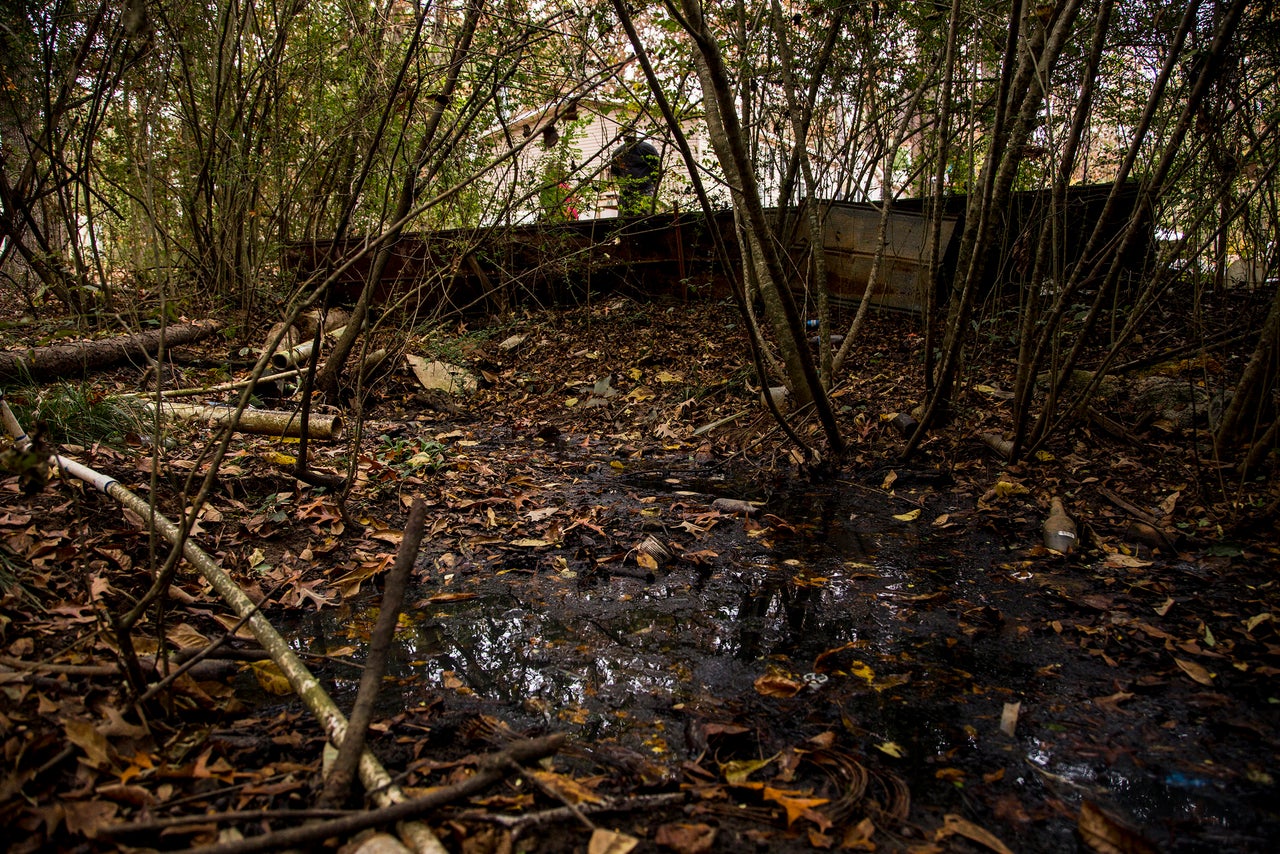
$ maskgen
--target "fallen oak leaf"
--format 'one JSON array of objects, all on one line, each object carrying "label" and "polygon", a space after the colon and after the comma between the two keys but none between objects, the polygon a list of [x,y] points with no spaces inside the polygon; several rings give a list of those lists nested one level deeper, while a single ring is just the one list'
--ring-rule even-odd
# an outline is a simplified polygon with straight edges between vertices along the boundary
[{"label": "fallen oak leaf", "polygon": [[654,840],[656,844],[672,850],[680,854],[704,854],[712,848],[717,832],[717,828],[704,824],[672,823],[659,826]]},{"label": "fallen oak leaf", "polygon": [[81,834],[89,838],[95,838],[100,829],[111,823],[119,809],[116,803],[103,800],[87,801],[64,800],[61,804],[67,829],[72,833]]},{"label": "fallen oak leaf", "polygon": [[96,768],[105,768],[113,765],[114,751],[107,739],[91,722],[75,718],[64,721],[64,730],[68,741],[83,750],[89,761],[90,766]]}]

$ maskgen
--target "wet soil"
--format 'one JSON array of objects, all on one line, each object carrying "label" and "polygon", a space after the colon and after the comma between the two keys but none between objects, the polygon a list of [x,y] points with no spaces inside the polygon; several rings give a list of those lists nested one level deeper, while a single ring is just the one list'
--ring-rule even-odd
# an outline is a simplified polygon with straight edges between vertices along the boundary
[{"label": "wet soil", "polygon": [[[879,490],[880,476],[763,488],[717,469],[691,470],[674,460],[647,460],[641,472],[603,470],[556,493],[564,508],[596,507],[600,524],[631,515],[668,542],[682,540],[674,525],[707,517],[717,495],[762,501],[760,517],[725,517],[683,549],[703,555],[646,571],[625,556],[600,563],[570,531],[561,545],[458,561],[438,545],[424,554],[424,579],[405,621],[387,713],[420,708],[417,754],[430,755],[485,743],[481,715],[522,733],[570,732],[584,754],[564,765],[615,796],[690,786],[704,796],[687,804],[619,816],[612,825],[644,840],[665,822],[698,821],[720,828],[714,850],[806,850],[839,840],[866,815],[874,816],[888,849],[931,841],[948,814],[965,816],[1017,851],[1076,851],[1079,808],[1088,801],[1109,811],[1161,851],[1269,850],[1280,832],[1273,777],[1278,711],[1273,676],[1231,666],[1254,654],[1275,658],[1239,624],[1273,579],[1263,566],[1178,556],[1136,569],[1051,554],[1036,546],[1039,521],[1029,516],[983,527],[971,500],[935,486]],[[312,651],[360,639],[373,617],[354,608],[322,613],[297,635]],[[830,828],[800,818],[789,829],[751,783],[769,784],[831,801]],[[589,833],[570,820],[527,850],[581,850]],[[726,766],[768,758],[774,759],[739,788],[724,784]],[[1177,667],[1182,655],[1208,662],[1213,684],[1200,687]],[[841,805],[851,765],[872,781],[860,802]],[[1195,643],[1208,627],[1234,651],[1227,657]],[[910,523],[893,518],[913,506],[925,511]],[[1001,723],[1009,704],[1019,704],[1015,724]],[[948,851],[971,845],[951,839]]]},{"label": "wet soil", "polygon": [[[558,783],[522,778],[429,818],[452,851],[584,851],[592,832],[560,802],[577,801],[596,824],[637,838],[640,850],[1269,851],[1280,837],[1276,775],[1280,716],[1276,528],[1247,509],[1267,504],[1268,481],[1249,482],[1222,498],[1223,469],[1205,465],[1194,426],[1183,433],[1117,404],[1109,411],[1134,430],[1135,444],[1082,427],[1065,432],[1032,461],[1010,467],[972,436],[1007,419],[1005,366],[987,351],[952,423],[906,465],[890,418],[911,406],[921,342],[910,317],[877,317],[835,399],[853,450],[839,466],[802,467],[762,412],[739,346],[737,319],[727,305],[664,306],[613,299],[580,308],[523,314],[425,335],[416,346],[473,370],[483,387],[466,399],[421,392],[407,369],[390,376],[366,403],[369,420],[357,445],[320,445],[316,462],[341,467],[354,449],[359,475],[346,525],[329,495],[297,484],[269,460],[285,446],[246,437],[224,469],[201,535],[256,596],[345,708],[353,698],[385,571],[412,498],[428,501],[428,527],[376,726],[374,748],[410,791],[454,781],[475,756],[523,735],[566,732],[571,744],[545,768]],[[309,804],[318,778],[321,732],[296,702],[267,694],[254,670],[239,670],[224,695],[203,681],[201,705],[162,725],[202,727],[192,748],[145,747],[172,762],[131,776],[134,786],[172,786],[146,813]],[[139,579],[148,544],[107,502],[54,485],[39,498],[20,497],[10,478],[4,488],[22,507],[0,521],[10,545],[44,525],[45,555],[59,547],[74,583],[50,576],[37,591],[56,610],[5,624],[9,654],[38,656],[62,630],[48,614],[73,614],[82,638],[93,607],[75,598],[97,588],[104,604]],[[10,692],[6,736],[20,767],[40,768],[49,803],[90,797],[84,762],[63,780],[48,772],[61,734],[49,695]],[[1081,550],[1065,557],[1039,545],[1049,495],[1063,495],[1080,529]],[[95,465],[144,490],[148,471],[129,452],[104,445],[82,450]],[[191,603],[179,619],[216,637],[220,609],[186,578]],[[53,807],[4,806],[24,832],[38,834]],[[1161,522],[1154,542],[1115,498]],[[123,567],[126,555],[136,571],[103,574],[104,556]],[[4,615],[29,613],[11,593]],[[159,483],[174,502],[182,477]]]}]

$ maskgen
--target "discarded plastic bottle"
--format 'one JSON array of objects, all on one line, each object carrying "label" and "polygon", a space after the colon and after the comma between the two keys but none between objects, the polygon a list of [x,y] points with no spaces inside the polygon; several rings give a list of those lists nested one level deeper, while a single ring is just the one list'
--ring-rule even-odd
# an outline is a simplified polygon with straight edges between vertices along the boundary
[{"label": "discarded plastic bottle", "polygon": [[1052,497],[1049,513],[1043,524],[1043,535],[1045,548],[1064,554],[1072,553],[1077,547],[1077,528],[1075,522],[1066,514],[1063,503],[1060,498]]},{"label": "discarded plastic bottle", "polygon": [[806,329],[810,330],[814,330],[818,329],[820,325],[820,321],[817,319],[807,319],[805,322]]}]

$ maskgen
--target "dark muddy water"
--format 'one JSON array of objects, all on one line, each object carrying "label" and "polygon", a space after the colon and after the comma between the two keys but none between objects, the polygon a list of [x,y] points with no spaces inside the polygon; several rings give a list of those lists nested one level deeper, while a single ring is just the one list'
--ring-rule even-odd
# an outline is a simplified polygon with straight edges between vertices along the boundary
[{"label": "dark muddy water", "polygon": [[[1082,563],[1034,552],[1038,519],[982,526],[972,508],[925,484],[900,490],[893,499],[854,481],[781,491],[723,479],[656,472],[597,478],[574,487],[565,502],[590,501],[617,520],[643,518],[643,530],[674,538],[675,524],[719,495],[763,501],[763,516],[725,518],[696,541],[685,537],[685,553],[703,551],[698,563],[679,559],[648,575],[629,558],[593,563],[615,549],[566,537],[559,548],[472,552],[426,548],[419,565],[423,580],[405,610],[392,672],[399,692],[385,699],[388,714],[417,707],[437,750],[460,752],[468,720],[487,714],[522,732],[567,731],[588,745],[627,757],[624,787],[675,785],[686,759],[716,773],[717,762],[773,756],[824,734],[871,773],[904,781],[911,797],[910,824],[932,831],[947,813],[960,814],[1019,851],[1076,851],[1076,817],[1083,801],[1093,802],[1132,823],[1161,850],[1270,850],[1280,831],[1274,785],[1276,695],[1250,682],[1208,690],[1154,673],[1152,647],[1129,644],[1127,630],[1089,596],[1104,593],[1121,614],[1135,614],[1147,604],[1131,587],[1118,604],[1115,578]],[[294,628],[297,646],[316,653],[363,642],[375,617],[370,605],[326,612]],[[771,674],[796,687],[795,696],[767,696],[757,681]],[[348,704],[356,683],[330,671],[338,701]],[[1000,725],[1013,703],[1020,703],[1012,737]],[[1108,631],[1109,647],[1093,642]]]}]

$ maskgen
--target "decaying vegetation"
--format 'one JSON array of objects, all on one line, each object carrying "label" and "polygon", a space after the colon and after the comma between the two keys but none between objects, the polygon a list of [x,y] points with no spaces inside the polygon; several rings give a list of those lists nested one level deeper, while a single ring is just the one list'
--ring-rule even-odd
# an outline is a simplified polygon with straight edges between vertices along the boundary
[{"label": "decaying vegetation", "polygon": [[[632,762],[634,797],[592,801],[589,786],[525,766],[559,751],[606,767],[600,745],[525,736],[478,715],[489,756],[409,757],[415,784],[446,768],[438,794],[410,794],[366,745],[405,587],[421,551],[447,579],[458,566],[513,567],[482,556],[492,546],[543,555],[514,570],[646,581],[672,564],[712,578],[733,536],[775,542],[798,527],[739,498],[706,507],[637,494],[636,529],[606,530],[597,494],[576,494],[576,507],[522,506],[560,485],[598,480],[606,442],[614,470],[651,458],[644,476],[719,466],[758,483],[855,480],[889,503],[910,491],[914,508],[887,517],[913,525],[946,480],[966,505],[955,516],[1018,528],[1067,491],[1099,576],[1196,555],[1235,558],[1250,609],[1222,646],[1197,613],[1160,638],[1182,674],[1204,688],[1225,682],[1194,656],[1231,658],[1245,693],[1275,671],[1272,600],[1251,569],[1267,553],[1280,499],[1280,186],[1276,174],[1280,19],[1246,0],[873,3],[528,3],[299,3],[64,0],[48,6],[9,0],[0,29],[0,373],[7,415],[0,585],[5,770],[0,809],[39,845],[109,847],[127,834],[246,850],[304,844],[410,819],[403,837],[419,851],[442,850],[434,811],[510,777],[565,812],[528,822],[571,820],[595,830],[593,850],[626,850],[636,840],[592,822],[586,813],[727,797],[701,766],[710,739],[731,754],[737,729],[703,727],[682,781]],[[201,799],[199,779],[237,785],[228,750],[195,752],[179,743],[212,717],[237,713],[232,687],[186,674],[219,660],[218,649],[253,659],[257,684],[302,696],[340,757],[312,788],[257,772],[227,825],[304,817],[272,815],[267,787],[314,800],[316,827],[237,841],[217,820],[188,834],[175,810]],[[850,794],[837,808],[808,791],[770,788],[788,846],[907,847],[960,837],[998,851],[1002,843],[959,815],[924,831],[894,773],[870,774],[823,733],[786,745],[790,774],[809,756]],[[347,606],[373,578],[387,584],[351,726],[265,613]],[[669,217],[680,273],[655,308],[654,276],[609,260],[646,222],[587,247],[568,221],[608,206]],[[834,292],[831,203],[871,203],[878,228],[856,302]],[[895,270],[888,236],[907,212],[919,239],[918,314],[876,318],[870,311]],[[451,812],[445,840],[469,850],[508,850],[522,831],[493,812]],[[627,201],[610,166],[639,133],[662,150],[643,205]],[[1088,802],[1076,812],[1078,833],[1098,850],[1141,850],[1141,840]],[[547,456],[533,476],[463,452],[503,437]],[[709,824],[669,822],[652,838],[677,851],[711,850]],[[825,682],[808,680],[773,671],[754,683],[760,696],[790,699]],[[287,518],[307,528],[271,559],[252,544]],[[1085,470],[1137,457],[1129,492]],[[964,635],[998,631],[1004,618],[964,611]],[[436,434],[411,436],[406,404],[442,422]],[[700,258],[686,258],[681,216],[699,216]],[[866,665],[833,646],[830,673],[846,677]],[[103,511],[106,500],[57,478],[70,471],[127,509]],[[738,787],[753,773],[733,758],[718,767]],[[378,809],[351,815],[356,779]],[[122,513],[137,534],[94,530]],[[547,242],[536,256],[511,249],[532,234]],[[593,324],[642,340],[595,340]],[[662,326],[685,340],[649,340],[641,330]],[[288,742],[284,721],[264,729]]]}]

